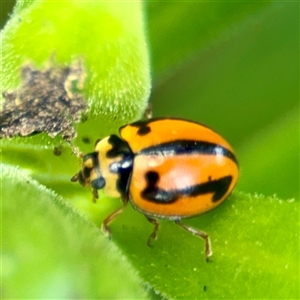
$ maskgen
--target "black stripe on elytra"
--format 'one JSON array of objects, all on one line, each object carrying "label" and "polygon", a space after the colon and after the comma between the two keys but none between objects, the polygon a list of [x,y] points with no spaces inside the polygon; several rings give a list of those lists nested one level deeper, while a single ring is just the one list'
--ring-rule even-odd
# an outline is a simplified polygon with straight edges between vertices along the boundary
[{"label": "black stripe on elytra", "polygon": [[203,141],[181,140],[178,140],[169,142],[165,143],[162,143],[155,146],[151,146],[147,148],[142,149],[138,154],[145,155],[160,155],[167,156],[189,154],[218,155],[227,157],[232,160],[237,164],[238,163],[234,154],[228,149],[217,144],[207,142]]},{"label": "black stripe on elytra", "polygon": [[159,176],[157,172],[149,171],[145,176],[147,182],[147,186],[141,193],[142,198],[152,202],[163,204],[167,204],[172,203],[183,197],[194,197],[205,194],[212,193],[212,202],[216,202],[222,199],[227,192],[230,185],[232,181],[232,176],[225,176],[219,179],[214,180],[210,180],[206,182],[191,186],[183,189],[171,190],[167,191],[159,188],[157,184],[159,180]]}]

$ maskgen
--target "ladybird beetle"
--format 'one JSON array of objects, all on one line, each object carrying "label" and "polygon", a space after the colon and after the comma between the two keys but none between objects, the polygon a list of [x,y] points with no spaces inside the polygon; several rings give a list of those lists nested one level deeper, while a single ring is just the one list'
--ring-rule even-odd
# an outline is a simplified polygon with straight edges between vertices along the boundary
[{"label": "ladybird beetle", "polygon": [[134,208],[143,214],[154,225],[154,229],[148,240],[148,246],[156,237],[159,226],[158,218],[170,219],[187,231],[204,239],[206,260],[212,255],[211,243],[208,234],[200,230],[182,224],[181,219],[198,215],[212,209],[221,204],[232,191],[237,181],[238,175],[238,163],[232,148],[222,137],[211,129],[196,122],[172,118],[162,118],[134,122],[119,129],[120,137],[112,135],[96,142],[95,151],[84,156],[82,169],[71,178],[73,182],[77,181],[84,186],[89,186],[93,189],[94,198],[98,198],[97,190],[102,189],[109,196],[122,198],[123,206],[108,216],[102,223],[102,229],[107,235],[111,234],[108,224],[119,215],[130,201]]}]

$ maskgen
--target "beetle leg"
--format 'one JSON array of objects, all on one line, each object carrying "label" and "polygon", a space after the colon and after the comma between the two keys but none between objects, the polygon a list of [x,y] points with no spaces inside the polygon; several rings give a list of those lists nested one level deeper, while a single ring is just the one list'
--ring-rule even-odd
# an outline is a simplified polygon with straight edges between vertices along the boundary
[{"label": "beetle leg", "polygon": [[128,199],[127,198],[123,198],[125,199],[122,199],[123,203],[123,206],[118,209],[105,218],[103,222],[102,223],[101,229],[104,234],[109,238],[111,237],[111,231],[109,227],[108,226],[109,223],[114,220],[117,216],[123,212],[126,207],[128,203]]},{"label": "beetle leg", "polygon": [[153,232],[152,232],[147,241],[147,245],[151,247],[152,247],[152,241],[156,239],[157,235],[157,232],[159,228],[160,224],[157,219],[152,218],[146,215],[145,216],[149,222],[153,224],[154,226]]},{"label": "beetle leg", "polygon": [[93,203],[96,203],[98,198],[99,198],[98,194],[98,190],[96,189],[92,189],[93,199],[92,198]]},{"label": "beetle leg", "polygon": [[205,254],[207,263],[209,261],[209,257],[211,257],[213,253],[210,239],[209,235],[205,232],[200,230],[198,230],[192,227],[182,224],[180,219],[175,220],[176,225],[177,224],[187,231],[202,238],[205,242]]}]

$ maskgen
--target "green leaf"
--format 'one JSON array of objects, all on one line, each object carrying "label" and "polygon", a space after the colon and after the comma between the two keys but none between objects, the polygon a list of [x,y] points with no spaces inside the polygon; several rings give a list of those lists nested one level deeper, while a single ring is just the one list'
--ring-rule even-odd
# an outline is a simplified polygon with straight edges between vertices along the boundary
[{"label": "green leaf", "polygon": [[214,254],[208,264],[205,260],[204,253],[204,244],[202,240],[187,233],[170,221],[163,221],[158,235],[158,239],[151,248],[146,245],[147,239],[153,229],[153,225],[135,211],[128,208],[112,225],[113,238],[133,263],[139,270],[141,276],[162,295],[169,299],[299,299],[299,204],[295,201],[284,201],[275,197],[267,197],[260,195],[252,195],[236,192],[218,208],[203,215],[183,222],[195,228],[204,230],[210,235]]},{"label": "green leaf", "polygon": [[2,295],[3,299],[19,298],[44,299],[48,298],[65,299],[75,298],[80,299],[87,298],[91,299],[144,298],[146,295],[136,271],[116,246],[101,235],[100,230],[81,216],[60,197],[36,182],[16,168],[1,165],[2,207],[2,280]]},{"label": "green leaf", "polygon": [[[240,147],[239,152],[240,163],[242,167],[241,176],[239,183],[239,189],[246,190],[250,192],[263,192],[270,195],[275,193],[281,197],[292,198],[299,200],[299,143],[295,142],[299,139],[299,109],[295,108],[280,118],[270,124],[254,136],[249,138],[249,141]],[[256,163],[253,165],[254,157]]]},{"label": "green leaf", "polygon": [[[88,112],[86,116],[90,117],[81,131],[85,132],[86,128],[97,127],[97,134],[106,133],[110,130],[115,129],[126,122],[139,118],[145,109],[150,87],[148,54],[145,40],[143,24],[143,15],[140,2],[125,2],[117,4],[109,1],[101,2],[83,2],[73,1],[61,2],[58,11],[57,3],[46,1],[19,1],[10,20],[5,27],[2,34],[2,66],[0,75],[2,91],[10,92],[15,91],[16,102],[22,102],[24,98],[19,99],[16,89],[25,82],[26,77],[20,75],[25,66],[29,65],[32,70],[38,70],[42,72],[49,70],[53,73],[52,78],[57,74],[57,69],[67,70],[80,62],[80,68],[67,77],[67,81],[61,80],[72,103],[72,94],[81,92],[88,107]],[[37,97],[32,91],[31,99]],[[58,87],[56,83],[52,90]]]}]

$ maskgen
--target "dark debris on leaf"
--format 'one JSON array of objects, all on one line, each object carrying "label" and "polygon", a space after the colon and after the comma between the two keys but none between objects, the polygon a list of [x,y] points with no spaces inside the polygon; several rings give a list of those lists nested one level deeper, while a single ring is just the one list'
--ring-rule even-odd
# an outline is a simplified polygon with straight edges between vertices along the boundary
[{"label": "dark debris on leaf", "polygon": [[53,137],[60,133],[65,140],[70,140],[76,136],[73,124],[80,121],[81,116],[87,106],[82,96],[78,93],[83,87],[85,77],[85,73],[81,61],[77,61],[68,67],[49,66],[42,70],[39,70],[28,64],[21,70],[22,84],[19,89],[12,91],[3,91],[4,100],[0,118],[0,137],[26,136],[42,132],[46,132],[49,136]]}]

